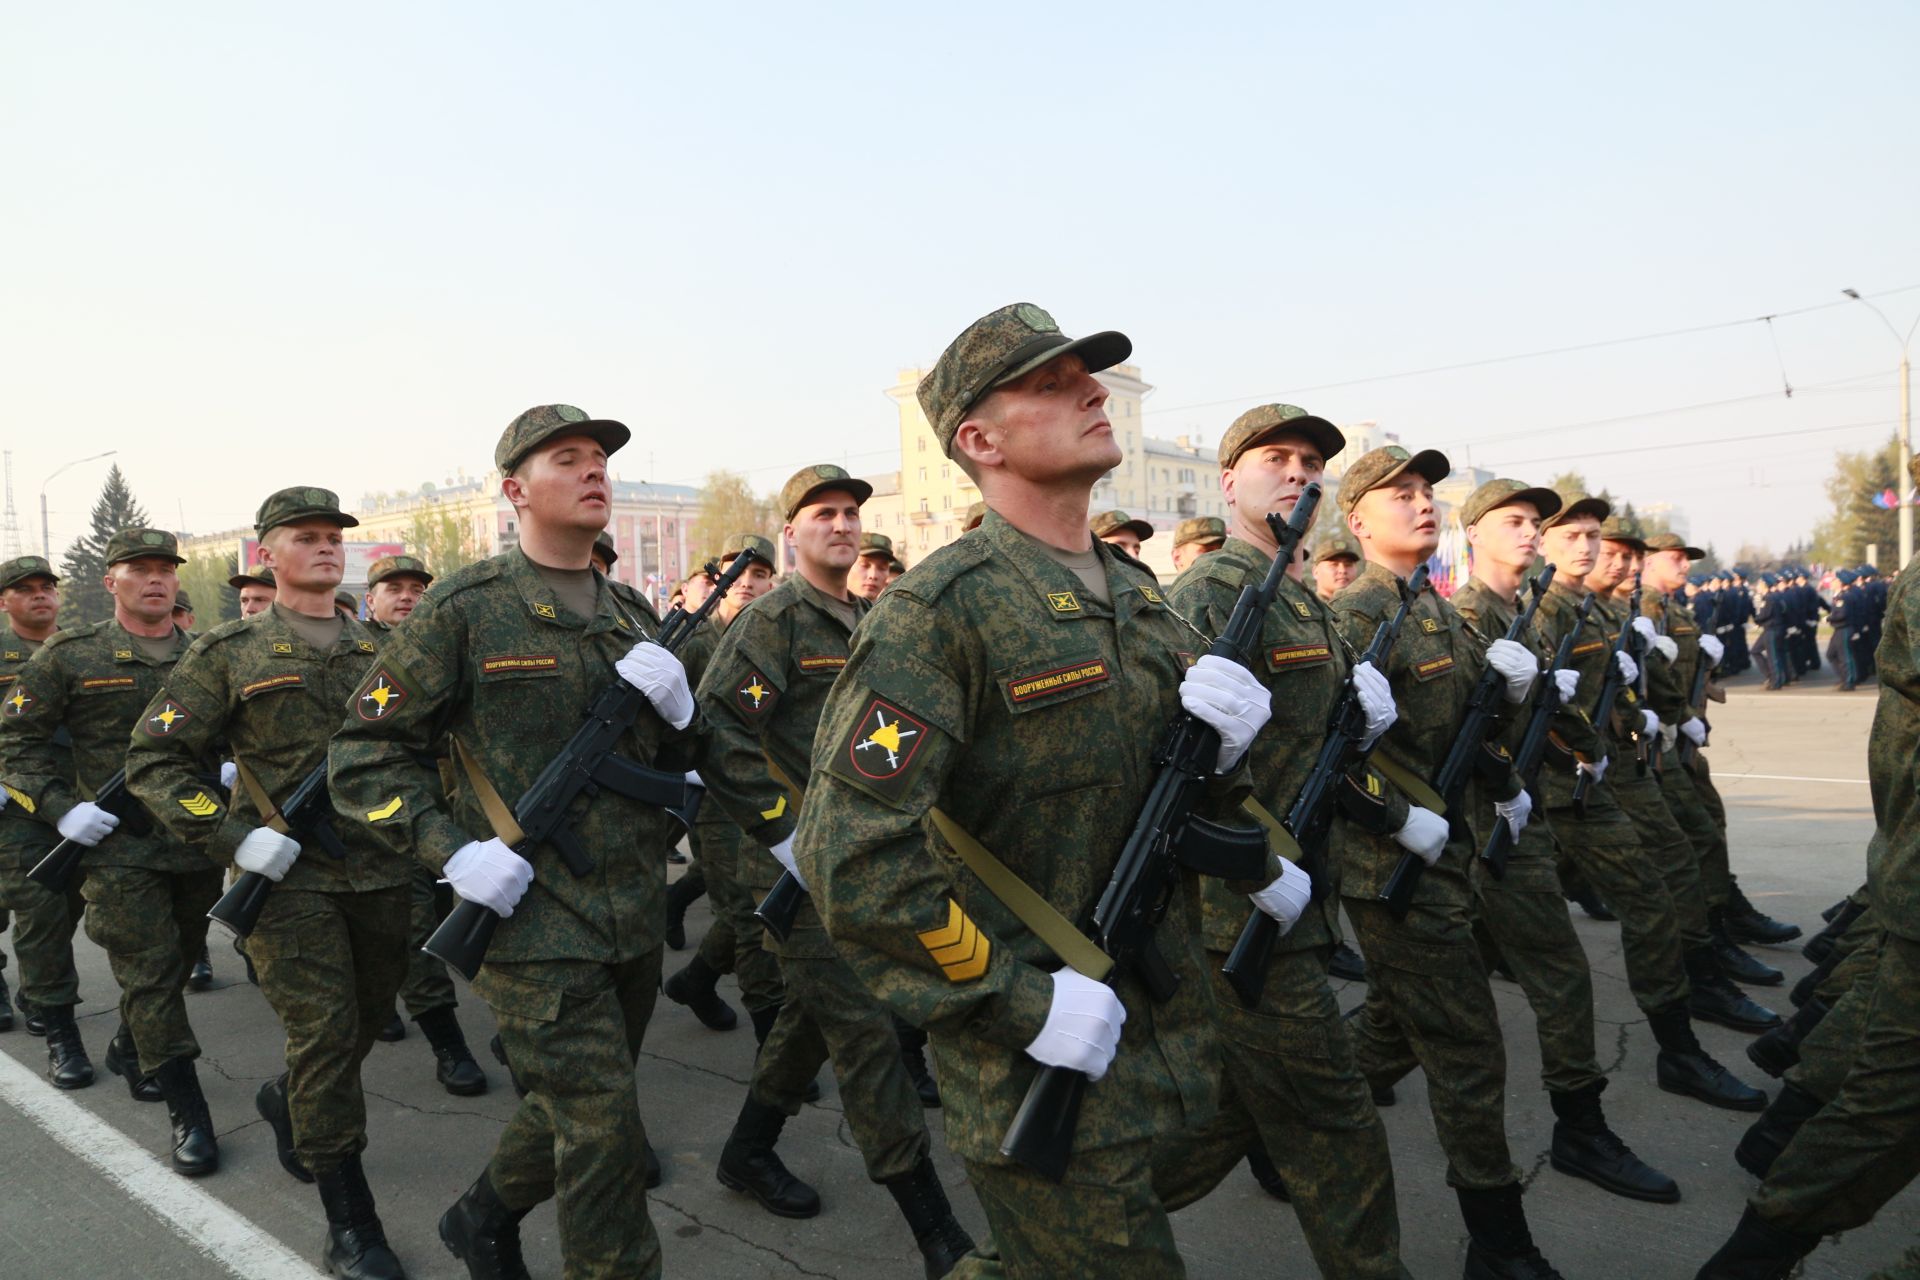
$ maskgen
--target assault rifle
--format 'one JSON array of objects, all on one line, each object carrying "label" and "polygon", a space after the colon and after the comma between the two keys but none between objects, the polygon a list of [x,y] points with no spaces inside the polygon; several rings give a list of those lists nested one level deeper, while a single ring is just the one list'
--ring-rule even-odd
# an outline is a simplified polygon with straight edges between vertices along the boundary
[{"label": "assault rifle", "polygon": [[[66,894],[89,847],[69,838],[62,838],[27,874],[28,878],[55,894]],[[97,806],[119,818],[130,831],[143,835],[151,831],[151,820],[142,806],[126,791],[125,768],[111,775],[92,800]]]},{"label": "assault rifle", "polygon": [[[1704,714],[1708,684],[1715,664],[1709,662],[1703,649],[1697,653],[1694,676],[1689,690],[1688,707],[1699,714],[1703,725],[1710,729]],[[1702,746],[1681,733],[1677,746],[1678,759],[1683,766],[1690,765]],[[1843,627],[1841,639],[1842,646],[1848,643]]]},{"label": "assault rifle", "polygon": [[[327,784],[327,761],[323,758],[267,820],[267,826],[297,840],[303,852],[316,847],[335,860],[344,860],[347,852],[332,824],[333,812]],[[243,939],[251,934],[274,883],[261,873],[244,871],[208,912],[208,919],[224,926]]]},{"label": "assault rifle", "polygon": [[[1592,724],[1603,737],[1609,730],[1618,700],[1627,683],[1620,671],[1618,655],[1626,651],[1631,658],[1636,656],[1632,651],[1638,645],[1637,634],[1631,626],[1632,617],[1638,616],[1639,598],[1638,576],[1630,611],[1608,655],[1592,716]],[[1593,776],[1581,771],[1577,776],[1571,803],[1577,816],[1585,817],[1587,796],[1593,784]],[[1636,746],[1644,736],[1637,718],[1628,733]]]},{"label": "assault rifle", "polygon": [[[1574,646],[1593,608],[1595,598],[1590,594],[1581,602],[1574,625],[1560,641],[1537,694],[1531,716],[1514,759],[1514,769],[1525,787],[1532,787],[1545,756],[1552,719],[1564,706],[1552,672],[1567,668]],[[1509,853],[1515,841],[1510,824],[1497,818],[1492,832],[1480,855],[1497,880],[1503,878]]]}]

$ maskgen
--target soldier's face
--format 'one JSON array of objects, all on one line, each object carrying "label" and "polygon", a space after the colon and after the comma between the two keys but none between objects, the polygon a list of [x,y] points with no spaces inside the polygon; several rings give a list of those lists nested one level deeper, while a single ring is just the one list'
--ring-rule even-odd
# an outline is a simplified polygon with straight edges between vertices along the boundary
[{"label": "soldier's face", "polygon": [[1584,580],[1593,570],[1598,559],[1600,546],[1600,523],[1597,518],[1581,514],[1562,521],[1543,533],[1542,550],[1547,561],[1556,567],[1557,576],[1572,581]]},{"label": "soldier's face", "polygon": [[859,557],[850,576],[849,585],[852,591],[871,600],[876,600],[889,582],[888,561],[884,555],[864,555]]},{"label": "soldier's face", "polygon": [[1439,544],[1438,512],[1434,506],[1432,484],[1409,469],[1391,481],[1362,495],[1349,518],[1350,529],[1358,538],[1370,542],[1372,550],[1389,557],[1430,557]]},{"label": "soldier's face", "polygon": [[1690,562],[1682,549],[1673,549],[1651,552],[1645,557],[1643,582],[1659,591],[1668,592],[1678,589],[1686,583],[1687,573]]},{"label": "soldier's face", "polygon": [[173,622],[184,630],[192,630],[195,624],[195,617],[192,611],[176,608],[173,612]]},{"label": "soldier's face", "polygon": [[1587,578],[1586,585],[1596,591],[1609,591],[1630,577],[1636,558],[1635,552],[1628,544],[1614,541],[1603,541],[1594,569]]},{"label": "soldier's face", "polygon": [[239,588],[239,609],[242,617],[249,617],[268,609],[274,600],[275,592],[273,588],[262,584],[249,584]]},{"label": "soldier's face", "polygon": [[1103,541],[1119,547],[1129,555],[1138,558],[1140,554],[1142,544],[1140,539],[1130,531],[1122,530],[1101,537]]},{"label": "soldier's face", "polygon": [[59,589],[53,579],[37,575],[10,586],[0,596],[0,608],[18,626],[29,631],[39,631],[53,624],[59,609]]},{"label": "soldier's face", "polygon": [[859,504],[851,494],[843,491],[827,490],[814,495],[810,502],[796,511],[784,532],[794,545],[797,558],[802,565],[837,573],[849,571],[856,560],[861,527]]},{"label": "soldier's face", "polygon": [[1245,451],[1220,478],[1225,500],[1233,507],[1240,522],[1250,528],[1263,527],[1266,514],[1276,513],[1289,518],[1305,485],[1322,480],[1326,462],[1319,449],[1303,435],[1283,432]]},{"label": "soldier's face", "polygon": [[1312,568],[1317,592],[1324,599],[1329,599],[1336,593],[1352,582],[1357,572],[1357,560],[1342,556],[1321,561]]},{"label": "soldier's face", "polygon": [[1104,407],[1111,393],[1091,374],[1077,354],[1057,358],[991,393],[983,402],[979,417],[968,420],[981,430],[965,433],[969,444],[977,443],[981,449],[967,448],[977,461],[1036,485],[1093,483],[1123,460]]},{"label": "soldier's face", "polygon": [[383,624],[395,625],[409,616],[423,595],[426,584],[416,577],[409,575],[398,575],[384,579],[368,592],[368,605],[372,617]]},{"label": "soldier's face", "polygon": [[123,611],[148,624],[170,621],[178,588],[176,566],[169,560],[157,557],[140,557],[110,566],[105,578],[105,589],[113,596],[117,611]]},{"label": "soldier's face", "polygon": [[1217,548],[1196,542],[1190,542],[1174,546],[1172,553],[1173,565],[1176,573],[1183,571],[1203,553]]},{"label": "soldier's face", "polygon": [[1541,520],[1536,507],[1529,503],[1510,503],[1490,511],[1466,531],[1477,558],[1483,555],[1491,562],[1523,571],[1532,564],[1539,552]]},{"label": "soldier's face", "polygon": [[611,496],[606,455],[599,443],[584,435],[553,440],[523,460],[515,474],[502,480],[502,492],[522,514],[522,519],[543,530],[575,530],[599,533],[609,521]]},{"label": "soldier's face", "polygon": [[728,622],[747,604],[770,591],[775,582],[773,572],[765,563],[756,559],[729,589],[728,594],[718,610]]},{"label": "soldier's face", "polygon": [[685,608],[690,612],[700,608],[712,592],[714,584],[713,579],[703,572],[695,575],[684,584],[680,593]]},{"label": "soldier's face", "polygon": [[331,592],[341,582],[344,572],[344,536],[341,527],[323,519],[312,519],[278,527],[270,531],[261,546],[261,559],[275,571],[276,582],[299,590]]}]

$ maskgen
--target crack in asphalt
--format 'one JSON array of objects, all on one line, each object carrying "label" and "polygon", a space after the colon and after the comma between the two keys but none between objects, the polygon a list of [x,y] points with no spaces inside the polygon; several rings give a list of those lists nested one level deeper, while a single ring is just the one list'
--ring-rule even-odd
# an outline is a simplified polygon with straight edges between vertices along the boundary
[{"label": "crack in asphalt", "polygon": [[791,1267],[796,1274],[826,1280],[838,1280],[834,1273],[809,1269],[781,1250],[754,1240],[738,1232],[705,1220],[690,1210],[667,1200],[654,1191],[648,1193],[649,1205],[659,1205],[671,1210],[704,1231],[711,1231],[742,1244],[756,1251],[769,1254]]},{"label": "crack in asphalt", "polygon": [[1532,1168],[1520,1178],[1520,1186],[1523,1192],[1531,1187],[1537,1179],[1550,1160],[1551,1147],[1541,1150],[1534,1160]]},{"label": "crack in asphalt", "polygon": [[1632,1026],[1637,1024],[1621,1022],[1616,1024],[1617,1035],[1614,1058],[1610,1064],[1603,1066],[1601,1072],[1603,1076],[1612,1076],[1624,1066],[1629,1052],[1629,1039]]}]

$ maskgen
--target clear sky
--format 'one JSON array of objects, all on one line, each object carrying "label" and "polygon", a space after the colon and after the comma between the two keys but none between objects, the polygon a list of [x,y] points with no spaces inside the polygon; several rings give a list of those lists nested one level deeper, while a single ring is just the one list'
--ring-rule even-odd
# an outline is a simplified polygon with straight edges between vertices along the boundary
[{"label": "clear sky", "polygon": [[[1698,540],[1786,544],[1818,519],[1832,450],[1877,445],[1897,419],[1897,343],[1857,304],[1681,337],[1383,381],[1378,376],[1776,313],[1920,284],[1914,141],[1920,10],[1909,4],[1127,5],[113,4],[13,6],[0,45],[0,407],[22,518],[35,529],[40,481],[66,460],[109,447],[157,521],[197,532],[246,523],[267,490],[303,482],[358,495],[486,469],[499,429],[529,404],[566,400],[634,427],[618,476],[690,483],[724,465],[769,492],[796,466],[831,458],[863,473],[895,466],[895,415],[882,390],[981,313],[1016,299],[1041,303],[1072,333],[1117,326],[1133,336],[1153,434],[1217,437],[1239,410],[1289,397],[1336,421],[1376,420],[1408,441],[1534,480],[1570,465],[1635,500],[1680,503]],[[55,555],[79,530],[106,463],[72,469],[50,488]],[[1918,288],[1877,299],[1904,329],[1920,311]]]}]

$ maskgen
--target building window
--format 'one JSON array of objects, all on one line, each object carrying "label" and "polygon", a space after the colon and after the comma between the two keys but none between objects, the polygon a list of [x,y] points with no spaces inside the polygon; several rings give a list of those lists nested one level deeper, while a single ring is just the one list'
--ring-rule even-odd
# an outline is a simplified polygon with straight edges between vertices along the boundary
[{"label": "building window", "polygon": [[951,509],[952,504],[951,494],[942,494],[942,500],[943,510]]},{"label": "building window", "polygon": [[923,434],[916,437],[917,452],[926,452],[926,436]]},{"label": "building window", "polygon": [[927,479],[927,469],[923,466],[918,469],[918,480],[924,483]]},{"label": "building window", "polygon": [[943,463],[940,468],[940,478],[945,480],[950,478],[950,465]]}]

